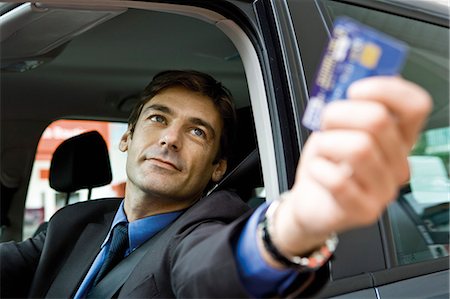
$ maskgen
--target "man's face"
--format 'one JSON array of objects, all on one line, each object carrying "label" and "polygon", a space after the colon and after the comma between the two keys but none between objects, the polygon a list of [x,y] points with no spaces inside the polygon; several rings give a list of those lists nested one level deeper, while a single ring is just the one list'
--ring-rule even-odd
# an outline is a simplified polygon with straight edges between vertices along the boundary
[{"label": "man's face", "polygon": [[128,152],[126,168],[128,178],[127,189],[144,196],[174,201],[192,201],[200,197],[204,189],[210,180],[216,181],[220,180],[226,169],[226,161],[222,160],[213,164],[219,149],[223,124],[219,113],[212,100],[205,96],[182,87],[169,87],[162,91],[145,104],[139,117],[132,136],[128,130],[121,139],[120,150]]}]

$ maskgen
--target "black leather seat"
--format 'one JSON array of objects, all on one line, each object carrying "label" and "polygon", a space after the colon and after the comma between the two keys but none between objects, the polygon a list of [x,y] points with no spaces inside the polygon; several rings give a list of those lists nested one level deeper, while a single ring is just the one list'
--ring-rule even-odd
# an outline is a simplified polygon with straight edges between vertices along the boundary
[{"label": "black leather seat", "polygon": [[[69,204],[70,194],[78,190],[84,189],[88,189],[88,199],[91,199],[91,192],[93,188],[103,186],[109,184],[112,180],[112,174],[108,149],[106,143],[101,135],[96,131],[91,131],[73,137],[66,140],[58,146],[53,155],[50,168],[49,181],[51,187],[58,192],[66,193],[66,199],[65,204]],[[46,230],[48,222],[44,222],[39,226],[34,235]]]},{"label": "black leather seat", "polygon": [[234,191],[241,196],[241,198],[247,201],[255,195],[251,193],[257,188],[263,186],[262,172],[261,169],[259,153],[258,149],[255,149],[227,174],[211,191],[212,192],[225,189]]},{"label": "black leather seat", "polygon": [[55,151],[52,158],[49,177],[50,185],[53,189],[59,192],[67,193],[66,205],[71,193],[81,189],[89,189],[88,199],[90,199],[92,188],[107,185],[112,181],[112,175],[108,150],[105,142],[101,135],[96,131],[90,131],[70,138],[61,143]]},{"label": "black leather seat", "polygon": [[236,192],[245,201],[252,207],[256,206],[262,202],[264,198],[257,198],[255,191],[259,188],[264,186],[263,182],[259,151],[258,151],[252,112],[250,107],[245,107],[237,110],[238,128],[234,150],[231,161],[229,161],[229,171],[226,175],[210,192],[226,189]]}]

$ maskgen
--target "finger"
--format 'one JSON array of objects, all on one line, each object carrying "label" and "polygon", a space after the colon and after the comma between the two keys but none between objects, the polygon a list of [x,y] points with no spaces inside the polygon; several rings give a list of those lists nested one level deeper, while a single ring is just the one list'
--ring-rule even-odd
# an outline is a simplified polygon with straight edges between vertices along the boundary
[{"label": "finger", "polygon": [[368,134],[356,131],[330,131],[330,132],[321,132],[322,138],[317,139],[316,149],[317,155],[338,164],[348,165],[352,170],[352,178],[366,193],[366,197],[387,202],[393,197],[400,183],[396,178],[398,170],[385,159],[373,138]]},{"label": "finger", "polygon": [[333,162],[328,159],[321,157],[316,157],[312,163],[308,170],[312,178],[333,195],[336,195],[340,197],[352,197],[363,191],[355,182],[352,177],[353,173],[353,169],[348,163],[339,163]]},{"label": "finger", "polygon": [[424,89],[413,83],[405,80],[399,77],[371,77],[356,81],[350,86],[347,93],[349,98],[357,100],[371,100],[383,103],[391,113],[393,113],[397,119],[402,133],[404,135],[408,145],[410,147],[414,144],[416,137],[422,127],[425,120],[432,107],[432,102],[429,94]]},{"label": "finger", "polygon": [[326,107],[322,116],[322,130],[348,129],[353,130],[360,130],[368,132],[372,135],[381,151],[381,153],[389,166],[396,170],[396,181],[400,183],[404,182],[407,178],[409,174],[408,165],[406,158],[409,152],[409,148],[403,138],[395,120],[392,115],[385,106],[377,102],[363,101],[335,101]]},{"label": "finger", "polygon": [[315,166],[310,168],[310,175],[317,183],[330,192],[330,194],[342,211],[343,216],[346,218],[345,225],[363,225],[371,223],[377,219],[385,206],[384,202],[370,199],[367,191],[362,188],[353,175],[353,173],[346,164],[338,164],[322,158],[317,158],[312,165]]}]

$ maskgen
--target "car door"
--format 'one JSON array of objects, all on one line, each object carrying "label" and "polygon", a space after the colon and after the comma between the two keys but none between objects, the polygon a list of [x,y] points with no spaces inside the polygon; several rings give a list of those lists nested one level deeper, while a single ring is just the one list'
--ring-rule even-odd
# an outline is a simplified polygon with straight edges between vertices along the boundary
[{"label": "car door", "polygon": [[[291,106],[294,111],[297,138],[300,148],[309,133],[299,125],[308,97],[308,88],[312,83],[334,19],[339,16],[346,16],[385,32],[408,43],[410,47],[409,54],[402,76],[422,86],[431,93],[435,107],[419,139],[410,154],[411,179],[400,191],[397,199],[377,223],[369,227],[348,232],[340,236],[340,244],[331,265],[332,275],[331,282],[321,295],[330,296],[377,298],[448,297],[449,287],[448,279],[449,227],[448,217],[449,195],[449,152],[448,102],[449,96],[448,67],[449,63],[448,48],[449,35],[448,28],[448,12],[435,1],[424,1],[420,7],[397,1],[310,1],[291,0],[271,2],[274,12],[274,26],[281,38],[281,56],[284,63],[291,99]],[[430,2],[436,2],[434,7]]]}]

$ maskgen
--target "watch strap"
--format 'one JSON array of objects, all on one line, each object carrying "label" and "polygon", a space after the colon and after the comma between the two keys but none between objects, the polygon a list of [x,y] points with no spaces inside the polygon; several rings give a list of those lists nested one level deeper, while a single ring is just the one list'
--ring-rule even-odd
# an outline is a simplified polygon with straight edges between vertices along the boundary
[{"label": "watch strap", "polygon": [[338,243],[338,236],[334,233],[329,236],[323,245],[303,256],[297,256],[287,257],[280,252],[273,242],[270,233],[270,227],[272,218],[275,211],[278,207],[280,201],[277,201],[272,203],[262,219],[259,223],[258,226],[264,246],[273,259],[285,266],[291,268],[295,268],[302,271],[314,271],[321,267],[330,259],[334,252]]}]

